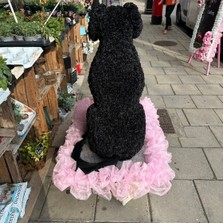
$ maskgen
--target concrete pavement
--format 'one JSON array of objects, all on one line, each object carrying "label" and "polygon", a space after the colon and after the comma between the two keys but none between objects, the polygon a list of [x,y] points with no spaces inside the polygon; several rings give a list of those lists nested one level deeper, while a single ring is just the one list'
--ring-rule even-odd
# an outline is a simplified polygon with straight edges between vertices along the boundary
[{"label": "concrete pavement", "polygon": [[[172,160],[171,167],[175,170],[176,174],[171,190],[165,195],[161,197],[149,194],[139,199],[130,201],[125,207],[115,200],[107,201],[93,194],[87,201],[79,201],[65,191],[61,192],[54,186],[51,179],[54,162],[52,164],[30,219],[30,223],[39,222],[43,223],[50,222],[70,222],[74,223],[83,222],[89,222],[94,223],[98,222],[109,223],[113,222],[174,223],[223,223],[223,103],[223,68],[216,68],[216,62],[212,63],[209,76],[205,76],[205,65],[201,62],[193,60],[191,65],[187,63],[189,55],[188,51],[190,38],[176,27],[166,35],[162,35],[163,25],[150,25],[151,15],[142,15],[144,26],[142,34],[135,42],[144,72],[146,85],[142,96],[149,96],[157,109],[163,108],[167,110],[171,118],[176,134],[165,134],[169,142],[169,150],[172,154]],[[63,144],[65,132],[70,124],[69,116],[59,128],[53,146],[59,146]],[[87,71],[80,91],[85,97],[90,95],[87,83]],[[175,46],[160,46],[153,44],[157,41],[171,41]]]}]

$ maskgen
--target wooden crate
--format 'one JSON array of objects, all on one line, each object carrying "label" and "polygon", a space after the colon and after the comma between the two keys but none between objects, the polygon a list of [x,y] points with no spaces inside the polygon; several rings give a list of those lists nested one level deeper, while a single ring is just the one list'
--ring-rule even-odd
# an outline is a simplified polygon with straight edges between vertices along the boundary
[{"label": "wooden crate", "polygon": [[80,20],[80,25],[85,26],[87,25],[86,17],[84,16],[82,16]]},{"label": "wooden crate", "polygon": [[12,137],[16,135],[15,127],[15,123],[13,111],[11,102],[10,97],[7,100],[1,104],[0,105],[0,136],[5,137]]},{"label": "wooden crate", "polygon": [[17,183],[22,182],[22,180],[19,169],[17,163],[16,156],[10,151],[8,151],[4,153],[4,154],[0,159],[0,183]]}]

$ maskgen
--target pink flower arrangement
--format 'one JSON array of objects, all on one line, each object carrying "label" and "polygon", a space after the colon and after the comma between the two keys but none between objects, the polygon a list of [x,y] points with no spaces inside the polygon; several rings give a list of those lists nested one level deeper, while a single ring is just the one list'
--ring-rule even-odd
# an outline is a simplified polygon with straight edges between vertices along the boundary
[{"label": "pink flower arrangement", "polygon": [[211,45],[213,38],[212,32],[208,31],[209,32],[206,32],[202,40],[203,41],[202,46],[195,51],[193,56],[194,56],[195,59],[199,60],[204,61],[207,55],[209,48]]}]

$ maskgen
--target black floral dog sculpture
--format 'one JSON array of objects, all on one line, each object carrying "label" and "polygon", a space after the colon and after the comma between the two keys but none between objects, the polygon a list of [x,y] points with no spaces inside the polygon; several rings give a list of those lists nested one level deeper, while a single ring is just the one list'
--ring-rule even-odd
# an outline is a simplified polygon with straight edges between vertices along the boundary
[{"label": "black floral dog sculpture", "polygon": [[[139,101],[144,87],[144,76],[137,52],[133,44],[133,38],[137,38],[140,34],[142,30],[142,21],[141,16],[136,5],[132,3],[127,3],[123,6],[113,6],[107,7],[102,4],[92,8],[90,14],[90,20],[88,30],[89,38],[94,41],[100,40],[99,46],[91,65],[88,79],[89,87],[93,96],[94,102],[87,110],[87,130],[86,137],[88,141],[90,149],[99,156],[107,160],[122,160],[131,159],[142,147],[144,143],[145,133],[145,115],[144,110]],[[72,156],[77,159],[80,166],[89,166],[86,162],[82,165],[79,158],[75,157],[75,147]],[[107,164],[113,163],[108,161]],[[92,170],[95,168],[89,168]]]}]

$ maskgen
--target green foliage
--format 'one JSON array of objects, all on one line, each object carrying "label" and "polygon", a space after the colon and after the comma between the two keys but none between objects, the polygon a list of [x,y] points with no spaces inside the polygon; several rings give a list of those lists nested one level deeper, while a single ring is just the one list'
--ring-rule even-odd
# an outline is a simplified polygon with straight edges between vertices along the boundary
[{"label": "green foliage", "polygon": [[44,9],[47,11],[52,11],[56,5],[58,3],[54,0],[48,0],[44,5]]},{"label": "green foliage", "polygon": [[61,34],[64,29],[64,20],[60,18],[52,17],[51,17],[47,23],[46,26],[50,31],[50,33],[54,38],[58,44],[60,42],[60,38],[59,38]]},{"label": "green foliage", "polygon": [[13,34],[13,28],[11,24],[7,23],[3,24],[5,25],[1,24],[0,29],[0,36],[7,37],[11,37]]},{"label": "green foliage", "polygon": [[18,108],[14,102],[12,102],[12,107],[15,120],[16,124],[19,124],[23,117],[23,116],[20,111],[20,109],[18,109]]},{"label": "green foliage", "polygon": [[74,105],[74,97],[66,92],[60,92],[58,95],[58,103],[59,107],[64,109],[66,112],[71,111],[71,110]]},{"label": "green foliage", "polygon": [[76,14],[79,14],[87,12],[86,11],[86,9],[82,3],[78,2],[72,2],[72,3],[77,9]]},{"label": "green foliage", "polygon": [[19,149],[18,152],[19,152],[19,156],[22,162],[25,163],[31,163],[32,161],[37,162],[44,158],[46,156],[49,146],[50,142],[49,137],[49,133],[44,133],[39,139],[37,138],[32,138],[26,139],[26,140]]},{"label": "green foliage", "polygon": [[0,88],[3,88],[1,89],[6,90],[8,85],[12,80],[12,76],[11,71],[8,66],[7,66],[5,61],[7,60],[5,59],[1,56],[0,57]]}]

